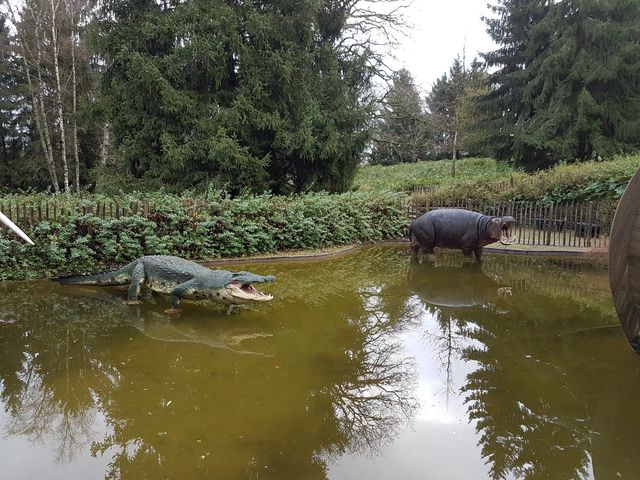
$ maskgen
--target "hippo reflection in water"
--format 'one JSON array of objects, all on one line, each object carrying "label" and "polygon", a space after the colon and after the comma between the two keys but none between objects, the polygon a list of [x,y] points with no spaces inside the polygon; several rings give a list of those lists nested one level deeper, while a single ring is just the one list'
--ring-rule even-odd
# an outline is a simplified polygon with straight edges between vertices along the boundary
[{"label": "hippo reflection in water", "polygon": [[441,247],[461,250],[466,257],[470,257],[474,252],[478,261],[482,260],[482,247],[498,241],[506,246],[515,242],[515,237],[510,237],[510,228],[515,224],[515,219],[510,216],[497,217],[487,216],[480,213],[461,209],[437,209],[428,212],[414,220],[408,229],[413,252],[422,261],[421,252],[427,253],[429,260],[434,260],[434,247]]},{"label": "hippo reflection in water", "polygon": [[481,307],[504,312],[504,300],[511,295],[511,287],[502,286],[482,271],[480,264],[469,264],[459,267],[423,265],[412,263],[409,270],[408,279],[409,288],[427,305],[436,307],[461,308]]}]

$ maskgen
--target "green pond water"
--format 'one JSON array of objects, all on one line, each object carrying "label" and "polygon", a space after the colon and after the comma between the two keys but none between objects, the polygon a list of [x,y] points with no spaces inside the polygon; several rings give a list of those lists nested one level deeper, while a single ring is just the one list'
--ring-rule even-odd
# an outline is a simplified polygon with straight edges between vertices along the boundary
[{"label": "green pond water", "polygon": [[60,286],[49,281],[0,283],[0,478],[7,479],[511,479],[639,479],[640,427],[640,358],[631,351],[616,320],[603,265],[539,257],[487,255],[482,267],[464,266],[461,254],[440,254],[435,266],[411,264],[406,247],[371,247],[343,257],[312,262],[241,265],[227,268],[277,275],[277,282],[262,289],[274,295],[274,301],[231,316],[215,306],[184,304],[182,315],[170,319],[162,313],[168,306],[167,297],[146,294],[140,307],[121,305],[126,293],[118,289]]}]

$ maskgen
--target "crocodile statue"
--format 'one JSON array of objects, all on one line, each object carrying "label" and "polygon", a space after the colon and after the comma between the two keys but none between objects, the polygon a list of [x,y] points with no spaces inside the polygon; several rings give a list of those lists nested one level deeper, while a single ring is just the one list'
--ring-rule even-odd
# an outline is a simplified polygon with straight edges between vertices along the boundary
[{"label": "crocodile statue", "polygon": [[129,284],[127,305],[136,305],[141,303],[137,298],[143,284],[151,290],[160,293],[170,294],[171,308],[164,311],[168,314],[180,313],[179,305],[180,299],[208,299],[214,302],[229,305],[229,313],[237,306],[257,302],[270,301],[273,297],[255,289],[252,284],[271,282],[275,281],[275,277],[258,275],[248,272],[232,272],[224,270],[213,270],[188,260],[173,256],[158,255],[154,256],[143,256],[118,270],[97,274],[66,276],[54,278],[58,283],[66,285],[84,285],[121,286]]}]

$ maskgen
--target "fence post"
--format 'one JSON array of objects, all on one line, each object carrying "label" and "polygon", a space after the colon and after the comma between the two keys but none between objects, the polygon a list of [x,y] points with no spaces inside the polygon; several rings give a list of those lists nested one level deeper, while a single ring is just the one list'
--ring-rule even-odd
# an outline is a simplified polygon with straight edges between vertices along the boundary
[{"label": "fence post", "polygon": [[580,205],[579,226],[576,230],[580,234],[578,238],[578,246],[584,246],[585,241],[584,238],[584,230],[583,230],[585,222],[584,223],[585,218],[584,213],[584,205],[582,202]]},{"label": "fence post", "polygon": [[547,209],[548,214],[547,229],[546,236],[545,245],[548,246],[551,244],[551,235],[552,231],[555,227],[554,210],[554,204],[552,203]]},{"label": "fence post", "polygon": [[589,202],[588,206],[586,235],[587,235],[586,244],[587,247],[591,247],[591,239],[593,227],[593,202]]}]

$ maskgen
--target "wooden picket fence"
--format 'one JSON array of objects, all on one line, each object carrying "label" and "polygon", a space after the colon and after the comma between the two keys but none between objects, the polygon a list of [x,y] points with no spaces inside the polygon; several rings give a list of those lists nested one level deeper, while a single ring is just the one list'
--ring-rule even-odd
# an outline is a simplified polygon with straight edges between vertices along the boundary
[{"label": "wooden picket fence", "polygon": [[[72,214],[81,215],[91,215],[103,218],[118,218],[135,215],[147,217],[152,209],[150,202],[146,200],[128,203],[124,203],[104,201],[90,201],[84,200],[74,203],[67,201],[55,199],[40,201],[0,201],[0,210],[22,228],[27,230],[44,221],[55,221],[62,217]],[[2,229],[6,233],[6,226]]]},{"label": "wooden picket fence", "polygon": [[479,212],[487,215],[498,216],[511,215],[516,221],[511,233],[516,235],[515,243],[521,245],[559,246],[607,248],[615,207],[612,203],[577,202],[556,202],[552,203],[528,202],[503,202],[498,204],[469,200],[463,200],[447,204],[434,204],[426,200],[412,199],[408,202],[407,213],[410,221],[428,211],[437,208],[461,208]]},{"label": "wooden picket fence", "polygon": [[[447,204],[437,204],[411,197],[407,205],[407,213],[409,221],[434,208],[462,208],[496,216],[510,215],[515,218],[516,224],[512,231],[516,236],[516,243],[522,245],[568,246],[583,247],[608,247],[609,235],[616,206],[609,203],[593,203],[561,202],[546,204],[531,202],[503,202],[498,204],[469,200],[459,201]],[[27,232],[41,221],[55,221],[59,218],[72,214],[92,215],[102,218],[119,218],[134,215],[148,217],[154,206],[147,200],[125,203],[85,200],[74,202],[56,199],[51,199],[36,202],[16,201],[0,201],[0,210]],[[4,227],[0,232],[6,235],[7,231]]]}]

